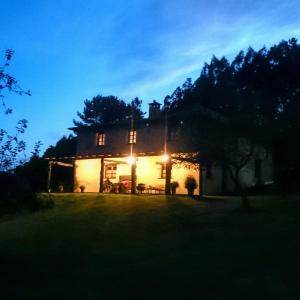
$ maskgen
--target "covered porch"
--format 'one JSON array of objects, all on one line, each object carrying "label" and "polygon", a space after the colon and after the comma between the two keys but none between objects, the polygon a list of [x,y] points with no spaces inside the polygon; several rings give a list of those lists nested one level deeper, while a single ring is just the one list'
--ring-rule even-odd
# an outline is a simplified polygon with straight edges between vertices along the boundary
[{"label": "covered porch", "polygon": [[188,169],[176,164],[172,164],[172,157],[167,157],[163,155],[146,155],[130,157],[125,156],[121,157],[108,157],[81,159],[75,160],[74,177],[74,191],[79,192],[82,185],[85,192],[118,193],[131,193],[170,194],[170,183],[177,181],[178,185],[176,192],[178,194],[188,194],[184,184],[185,180],[188,176],[192,176],[197,180],[198,187],[195,191],[195,195],[199,195],[199,169]]}]

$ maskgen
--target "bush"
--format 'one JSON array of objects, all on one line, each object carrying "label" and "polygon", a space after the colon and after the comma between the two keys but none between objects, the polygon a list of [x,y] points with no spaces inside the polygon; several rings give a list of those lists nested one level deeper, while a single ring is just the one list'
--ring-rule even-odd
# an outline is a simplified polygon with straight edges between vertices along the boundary
[{"label": "bush", "polygon": [[34,211],[41,209],[52,208],[54,204],[53,200],[48,198],[44,199],[38,198],[36,193],[35,186],[30,183],[27,178],[22,178],[16,174],[6,173],[1,172],[0,175],[0,185],[1,193],[0,204],[0,208],[2,212],[7,212],[12,213],[22,209],[28,209]]},{"label": "bush", "polygon": [[174,195],[176,194],[176,190],[179,186],[179,183],[176,181],[174,181],[170,183],[171,190],[171,194]]},{"label": "bush", "polygon": [[197,187],[198,186],[196,180],[193,176],[187,176],[186,180],[185,181],[185,187],[188,191],[188,195],[191,196],[194,194],[194,191]]}]

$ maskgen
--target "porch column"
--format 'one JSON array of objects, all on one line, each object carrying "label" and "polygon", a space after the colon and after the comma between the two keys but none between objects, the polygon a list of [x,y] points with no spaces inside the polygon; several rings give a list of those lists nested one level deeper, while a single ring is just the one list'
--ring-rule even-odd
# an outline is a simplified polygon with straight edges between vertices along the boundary
[{"label": "porch column", "polygon": [[48,172],[47,187],[47,192],[50,193],[51,191],[51,183],[52,167],[52,161],[49,161],[48,164]]},{"label": "porch column", "polygon": [[165,193],[166,195],[170,195],[171,194],[170,192],[171,176],[172,165],[171,158],[169,158],[167,162],[165,164],[166,171],[165,186]]},{"label": "porch column", "polygon": [[204,191],[203,176],[203,170],[201,162],[199,165],[199,195],[200,197],[204,195]]},{"label": "porch column", "polygon": [[72,191],[75,192],[76,188],[77,190],[76,177],[76,161],[74,158],[73,163],[73,187]]},{"label": "porch column", "polygon": [[134,161],[131,166],[131,194],[136,194],[136,161]]},{"label": "porch column", "polygon": [[103,193],[104,185],[104,169],[105,167],[104,162],[104,158],[101,158],[101,162],[100,175],[100,187],[99,192],[102,193]]}]

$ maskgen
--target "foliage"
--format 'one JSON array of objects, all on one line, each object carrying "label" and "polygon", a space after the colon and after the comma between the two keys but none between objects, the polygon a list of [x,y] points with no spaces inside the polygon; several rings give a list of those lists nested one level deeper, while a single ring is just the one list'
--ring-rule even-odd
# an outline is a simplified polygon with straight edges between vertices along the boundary
[{"label": "foliage", "polygon": [[176,189],[179,187],[179,183],[177,181],[173,181],[170,183],[171,193],[173,195],[177,194],[176,193]]},{"label": "foliage", "polygon": [[194,190],[195,189],[197,188],[197,184],[196,179],[192,176],[187,176],[185,180],[185,188],[189,190],[190,189]]},{"label": "foliage", "polygon": [[57,142],[55,146],[49,146],[46,150],[43,156],[46,157],[59,157],[74,156],[76,153],[77,137],[76,137],[71,134],[68,137],[64,136]]},{"label": "foliage", "polygon": [[12,92],[17,94],[20,95],[31,95],[31,92],[28,90],[24,90],[18,85],[18,81],[10,74],[6,71],[7,67],[9,67],[14,53],[14,51],[10,49],[7,49],[5,53],[5,61],[3,65],[4,66],[0,66],[0,95],[1,103],[3,107],[6,114],[10,114],[12,113],[12,109],[8,107],[7,106],[5,101],[4,100],[5,95],[3,93],[9,91],[7,92]]},{"label": "foliage", "polygon": [[179,187],[179,183],[176,181],[172,181],[170,184],[171,188],[178,188]]},{"label": "foliage", "polygon": [[20,139],[20,135],[24,133],[27,126],[27,120],[23,119],[18,122],[16,128],[16,132],[11,135],[6,130],[0,129],[0,171],[6,171],[16,167],[17,164],[23,163],[23,159],[20,159],[20,153],[23,153],[23,157],[25,157],[26,142]]},{"label": "foliage", "polygon": [[263,48],[256,52],[250,47],[245,54],[242,50],[231,63],[224,57],[219,59],[214,56],[209,64],[205,64],[198,79],[192,84],[189,78],[181,87],[177,88],[168,100],[171,112],[188,107],[194,104],[199,104],[227,116],[232,122],[243,126],[243,130],[247,130],[249,134],[253,134],[265,140],[281,138],[299,131],[299,121],[297,117],[300,106],[300,80],[298,75],[300,68],[300,46],[294,38],[288,41],[283,41],[269,49]]},{"label": "foliage", "polygon": [[79,126],[90,125],[94,125],[113,124],[122,121],[129,120],[133,113],[134,119],[142,119],[144,114],[141,110],[141,105],[142,101],[138,98],[133,99],[131,104],[126,103],[122,100],[114,96],[105,96],[99,95],[89,100],[85,100],[83,113],[78,112],[77,114],[80,119],[80,121],[73,120],[75,126]]},{"label": "foliage", "polygon": [[[21,138],[27,127],[29,121],[22,119],[17,122],[14,133],[12,134],[3,129],[0,129],[0,182],[1,196],[0,205],[3,210],[14,211],[25,207],[34,210],[46,207],[54,206],[49,202],[45,203],[41,203],[36,196],[36,192],[41,190],[45,186],[43,173],[45,162],[39,158],[40,148],[42,144],[40,141],[36,143],[32,152],[32,156],[30,160],[25,163],[25,156],[26,144]],[[13,93],[19,95],[31,95],[30,91],[25,91],[19,86],[17,80],[6,71],[9,66],[13,55],[13,50],[7,50],[5,54],[6,61],[0,69],[0,96],[5,115],[12,114],[12,109],[7,106],[5,100],[6,93]]]},{"label": "foliage", "polygon": [[[205,63],[199,78],[193,84],[189,78],[182,86],[177,88],[171,96],[167,96],[165,100],[165,106],[174,114],[184,111],[189,111],[185,129],[198,156],[187,158],[203,164],[213,161],[219,161],[227,168],[237,187],[241,184],[236,180],[239,172],[251,158],[255,145],[261,143],[271,148],[276,168],[279,174],[291,173],[300,163],[300,143],[298,137],[300,133],[300,76],[300,46],[294,37],[288,41],[283,41],[269,49],[263,48],[257,51],[250,47],[245,54],[242,50],[231,63],[224,57],[218,59],[214,55],[210,63]],[[248,146],[241,151],[240,142],[245,136],[248,140]],[[212,110],[224,118],[219,117],[211,112]],[[279,179],[287,176],[277,175]],[[192,119],[190,112],[194,114]]]},{"label": "foliage", "polygon": [[145,190],[146,186],[146,185],[142,183],[138,183],[137,188],[136,186],[137,191],[141,193]]},{"label": "foliage", "polygon": [[26,185],[27,185],[31,186],[34,191],[37,192],[41,192],[45,190],[47,185],[47,163],[44,159],[37,156],[32,156],[30,160],[22,165],[21,166],[17,166],[14,172],[15,176],[19,178],[22,178],[23,181],[26,181]]},{"label": "foliage", "polygon": [[[43,158],[48,157],[46,158],[51,158],[70,157],[75,156],[76,153],[77,137],[70,134],[68,137],[64,136],[57,142],[55,146],[49,146],[44,153]],[[57,166],[55,166],[52,170],[51,182],[51,186],[53,186],[54,190],[60,190],[59,186],[61,185],[64,187],[64,191],[68,191],[70,192],[77,188],[75,186],[73,187],[73,168],[68,168]],[[45,164],[45,170],[43,170],[43,173],[47,172],[48,167]],[[64,161],[68,163],[72,163],[71,159]],[[44,190],[46,186],[46,182],[44,188]]]},{"label": "foliage", "polygon": [[[0,188],[1,192],[0,205],[0,213],[7,212],[15,212],[25,208],[34,211],[41,209],[47,208],[51,208],[55,205],[51,199],[47,199],[47,201],[41,201],[37,196],[36,192],[37,188],[34,184],[33,178],[35,180],[42,175],[40,174],[33,174],[30,172],[26,174],[22,172],[20,173],[18,168],[15,174],[10,173],[6,172],[0,172]],[[30,177],[26,177],[27,174]]]},{"label": "foliage", "polygon": [[[16,128],[16,132],[12,134],[3,129],[0,128],[0,171],[7,171],[13,168],[18,164],[22,163],[24,159],[20,159],[20,153],[24,153],[26,146],[25,142],[19,137],[25,132],[27,127],[28,123],[26,119],[22,119],[17,122]],[[7,92],[11,92],[20,95],[31,95],[30,91],[26,91],[21,88],[18,84],[17,80],[13,76],[7,72],[7,69],[10,65],[14,52],[11,50],[6,50],[5,55],[5,61],[3,65],[4,66],[0,66],[0,95],[1,103],[3,107],[5,115],[8,115],[12,113],[12,109],[8,107],[4,99]]]}]

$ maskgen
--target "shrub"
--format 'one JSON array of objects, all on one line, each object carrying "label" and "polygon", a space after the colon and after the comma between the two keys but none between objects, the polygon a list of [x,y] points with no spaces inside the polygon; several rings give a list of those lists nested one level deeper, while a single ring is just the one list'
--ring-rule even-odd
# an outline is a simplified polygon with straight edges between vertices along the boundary
[{"label": "shrub", "polygon": [[141,193],[145,190],[146,186],[145,184],[141,183],[138,184],[136,189]]},{"label": "shrub", "polygon": [[193,176],[187,176],[186,180],[185,181],[185,187],[188,191],[188,195],[191,196],[194,194],[194,191],[197,187],[198,186],[196,180]]},{"label": "shrub", "polygon": [[176,190],[179,186],[179,183],[176,181],[174,181],[170,183],[171,190],[171,194],[174,195],[176,194]]}]

